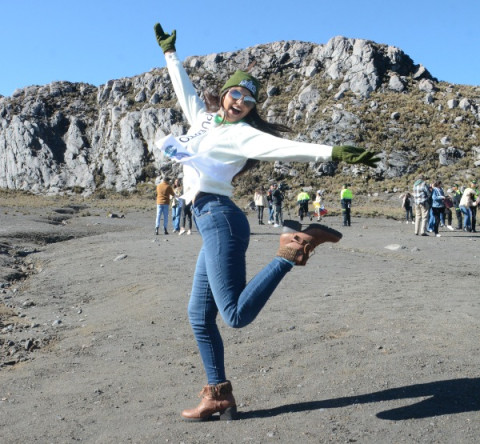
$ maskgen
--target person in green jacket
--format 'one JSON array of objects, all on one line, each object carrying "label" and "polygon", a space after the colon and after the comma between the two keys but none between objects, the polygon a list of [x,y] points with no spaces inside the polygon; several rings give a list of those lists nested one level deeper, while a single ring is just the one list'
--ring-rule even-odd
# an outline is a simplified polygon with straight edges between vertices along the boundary
[{"label": "person in green jacket", "polygon": [[299,217],[302,222],[303,218],[309,216],[308,206],[309,200],[310,202],[310,197],[308,193],[304,191],[303,191],[298,194],[297,199],[297,203],[299,207],[298,212]]},{"label": "person in green jacket", "polygon": [[353,198],[353,193],[349,188],[349,184],[344,184],[341,191],[341,204],[343,219],[343,226],[351,226],[351,206]]},{"label": "person in green jacket", "polygon": [[458,230],[462,230],[463,226],[462,213],[460,209],[460,202],[463,194],[460,190],[458,186],[458,184],[453,184],[452,187],[452,194],[453,206],[455,210],[457,222],[456,229]]}]

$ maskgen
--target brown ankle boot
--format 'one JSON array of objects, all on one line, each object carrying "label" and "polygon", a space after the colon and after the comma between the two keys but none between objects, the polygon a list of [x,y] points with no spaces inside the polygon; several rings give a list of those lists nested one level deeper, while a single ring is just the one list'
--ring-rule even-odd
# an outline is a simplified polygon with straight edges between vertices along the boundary
[{"label": "brown ankle boot", "polygon": [[230,380],[213,386],[209,385],[204,386],[199,395],[202,399],[200,403],[196,408],[184,410],[181,415],[184,420],[191,421],[205,421],[210,419],[213,414],[220,413],[220,420],[232,420],[236,419],[236,403],[232,393],[232,386]]},{"label": "brown ankle boot", "polygon": [[310,224],[305,230],[298,232],[286,232],[281,235],[280,240],[280,247],[276,255],[293,262],[297,265],[305,265],[311,252],[319,245],[326,242],[337,242],[342,238],[342,234],[335,230],[320,224]]}]

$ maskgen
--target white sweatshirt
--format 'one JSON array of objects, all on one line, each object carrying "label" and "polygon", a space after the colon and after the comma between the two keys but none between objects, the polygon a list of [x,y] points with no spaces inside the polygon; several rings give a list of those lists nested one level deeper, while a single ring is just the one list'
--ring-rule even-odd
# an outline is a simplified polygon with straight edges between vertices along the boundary
[{"label": "white sweatshirt", "polygon": [[[175,53],[167,53],[165,56],[170,77],[180,105],[191,127],[186,135],[174,138],[180,151],[189,154],[179,160],[184,164],[184,197],[188,204],[199,191],[230,196],[233,190],[232,179],[243,167],[248,159],[255,159],[265,161],[296,161],[303,162],[331,160],[332,148],[331,146],[294,141],[274,136],[256,129],[244,122],[232,124],[225,123],[221,124],[215,122],[215,114],[206,112],[205,104],[199,98],[182,64]],[[170,145],[163,140],[156,142],[158,146],[165,150],[167,144],[171,148],[172,137],[170,137]]]}]

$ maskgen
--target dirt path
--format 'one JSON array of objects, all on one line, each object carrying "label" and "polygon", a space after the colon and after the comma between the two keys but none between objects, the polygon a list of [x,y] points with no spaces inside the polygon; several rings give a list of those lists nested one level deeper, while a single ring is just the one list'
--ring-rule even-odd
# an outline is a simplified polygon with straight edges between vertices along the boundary
[{"label": "dirt path", "polygon": [[[200,238],[196,232],[191,236],[153,236],[153,212],[128,212],[125,218],[107,218],[102,214],[80,217],[74,214],[63,224],[52,224],[36,215],[0,215],[0,243],[27,249],[21,261],[29,278],[0,289],[1,320],[0,425],[1,442],[176,443],[354,442],[365,443],[476,443],[480,434],[480,373],[479,332],[480,306],[478,280],[480,235],[444,231],[441,238],[420,238],[413,235],[413,226],[386,219],[353,219],[352,227],[343,229],[338,218],[326,218],[327,224],[345,233],[341,243],[320,248],[305,268],[296,268],[287,276],[256,321],[244,329],[232,330],[220,323],[226,347],[227,372],[232,381],[240,412],[240,421],[185,424],[178,415],[183,408],[194,406],[205,377],[187,319],[186,309]],[[248,258],[248,272],[252,275],[276,253],[279,229],[255,225],[252,217],[252,235]]]}]

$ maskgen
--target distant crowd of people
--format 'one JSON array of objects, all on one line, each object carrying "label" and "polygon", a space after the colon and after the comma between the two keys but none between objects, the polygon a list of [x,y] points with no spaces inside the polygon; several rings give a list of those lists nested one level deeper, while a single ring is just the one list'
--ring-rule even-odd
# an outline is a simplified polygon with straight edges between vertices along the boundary
[{"label": "distant crowd of people", "polygon": [[[476,224],[477,208],[480,203],[480,194],[476,180],[471,180],[468,186],[459,186],[456,182],[445,192],[440,179],[429,184],[423,176],[419,176],[414,183],[412,192],[407,192],[400,195],[405,215],[405,221],[415,225],[414,231],[416,235],[427,236],[431,233],[437,237],[441,236],[439,230],[442,226],[451,231],[460,230],[467,232],[476,232]],[[157,178],[156,184],[157,198],[157,210],[155,228],[155,235],[159,234],[161,222],[163,217],[163,233],[168,234],[169,211],[171,212],[174,233],[191,235],[193,223],[191,203],[187,204],[182,197],[183,189],[180,179],[175,179],[172,185],[170,177]],[[259,226],[265,224],[264,219],[275,228],[282,227],[284,222],[283,213],[285,197],[285,191],[290,188],[283,183],[279,184],[274,183],[267,188],[260,186],[254,192],[253,201]],[[301,222],[305,218],[320,221],[327,212],[324,205],[324,190],[318,190],[313,200],[307,191],[302,190],[296,195],[297,215]],[[343,226],[351,226],[351,209],[353,198],[353,193],[348,184],[344,184],[340,193]],[[309,202],[313,203],[313,211],[309,210]],[[454,216],[456,221],[455,228],[452,224]]]},{"label": "distant crowd of people", "polygon": [[285,195],[284,193],[285,189],[277,184],[271,184],[267,191],[264,186],[261,186],[255,190],[253,200],[257,213],[258,222],[260,225],[264,225],[263,219],[265,214],[267,213],[267,223],[271,224],[275,227],[279,227],[283,226],[283,203],[285,199]]},{"label": "distant crowd of people", "polygon": [[192,227],[193,223],[192,216],[191,202],[187,203],[182,197],[183,193],[183,187],[180,179],[175,179],[173,184],[169,184],[171,180],[167,175],[162,178],[157,178],[156,182],[157,204],[157,208],[155,228],[155,235],[158,235],[162,218],[163,216],[163,230],[165,235],[169,234],[168,230],[169,210],[171,209],[173,229],[173,233],[177,233],[181,235],[185,234],[190,235],[192,232]]},{"label": "distant crowd of people", "polygon": [[[289,189],[286,185],[273,183],[266,189],[263,185],[256,189],[253,198],[253,202],[256,210],[259,225],[264,225],[264,216],[267,215],[267,223],[273,225],[275,228],[283,226],[283,211],[285,196],[285,191]],[[319,221],[327,212],[323,203],[323,196],[324,190],[317,190],[314,202],[313,200],[314,212],[309,211],[309,203],[312,199],[308,192],[301,190],[296,198],[296,202],[298,209],[297,214],[300,221],[306,218],[312,221],[314,217]]]},{"label": "distant crowd of people", "polygon": [[[169,234],[168,228],[170,213],[174,233],[191,235],[193,223],[191,203],[187,204],[182,197],[183,191],[181,180],[177,178],[171,184],[171,178],[166,176],[156,178],[156,201],[157,207],[155,225],[155,235],[158,235],[162,225],[165,236]],[[259,225],[265,225],[264,220],[275,228],[284,226],[283,213],[284,209],[285,193],[290,188],[283,183],[274,183],[267,188],[260,186],[254,192],[253,201]],[[305,217],[311,221],[315,218],[319,222],[327,213],[324,204],[324,190],[318,190],[314,200],[307,191],[303,190],[298,193],[296,202],[298,209],[297,215],[301,222]],[[342,189],[340,198],[345,226],[350,226],[350,209],[353,195],[346,183]],[[313,212],[309,208],[309,202],[313,203]],[[289,217],[291,217],[289,208]]]},{"label": "distant crowd of people", "polygon": [[[455,182],[445,193],[442,182],[438,180],[428,184],[424,176],[419,176],[414,183],[412,193],[407,192],[401,195],[402,205],[405,211],[406,223],[411,223],[415,225],[415,235],[427,236],[431,233],[440,238],[439,227],[445,227],[451,231],[462,230],[466,232],[476,232],[476,222],[477,208],[480,202],[480,196],[476,180],[471,180],[468,186],[460,186]],[[452,227],[453,214],[455,212],[456,226]]]}]

